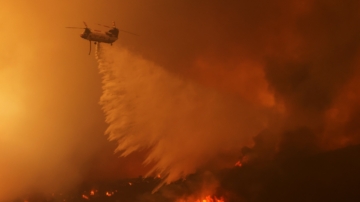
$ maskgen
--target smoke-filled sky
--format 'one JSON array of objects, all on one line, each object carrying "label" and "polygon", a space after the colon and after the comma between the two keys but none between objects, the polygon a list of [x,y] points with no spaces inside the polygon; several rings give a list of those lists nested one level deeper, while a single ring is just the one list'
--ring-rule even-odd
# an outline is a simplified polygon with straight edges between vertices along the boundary
[{"label": "smoke-filled sky", "polygon": [[[203,167],[232,163],[243,146],[253,146],[252,137],[257,136],[267,141],[255,147],[259,152],[268,144],[281,153],[308,152],[337,148],[359,143],[359,70],[360,4],[356,1],[315,0],[289,1],[168,1],[164,0],[146,1],[97,1],[93,0],[65,1],[53,1],[38,0],[30,2],[2,0],[0,10],[0,157],[0,199],[32,189],[50,190],[69,187],[84,179],[109,179],[117,177],[144,175],[154,164],[156,168],[174,169],[177,173],[186,174]],[[95,23],[110,24],[113,20],[119,28],[137,33],[140,37],[120,33],[119,40],[110,48],[108,56],[123,68],[127,66],[141,69],[126,72],[126,85],[118,85],[133,93],[126,104],[134,107],[132,119],[136,133],[158,135],[143,142],[120,145],[119,149],[145,149],[130,155],[128,159],[118,159],[113,154],[117,142],[109,143],[103,135],[108,125],[117,127],[117,120],[105,122],[106,117],[99,103],[102,93],[102,76],[99,72],[97,60],[88,55],[88,42],[78,37],[82,30],[65,29],[66,26],[83,26],[82,21],[86,21],[91,28],[102,29]],[[177,146],[184,144],[189,148],[184,154],[175,151],[171,143]],[[156,161],[148,168],[143,168],[140,163],[146,158]],[[184,156],[192,156],[186,167],[177,163],[183,161]],[[116,141],[121,135],[112,133]],[[123,106],[122,101],[115,109]],[[118,58],[130,60],[125,62]]]}]

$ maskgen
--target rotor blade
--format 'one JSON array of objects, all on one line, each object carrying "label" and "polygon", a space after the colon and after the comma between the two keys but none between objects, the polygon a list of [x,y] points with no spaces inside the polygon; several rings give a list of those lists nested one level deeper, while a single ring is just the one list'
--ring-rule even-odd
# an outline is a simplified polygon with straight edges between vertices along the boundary
[{"label": "rotor blade", "polygon": [[129,34],[131,34],[136,36],[140,36],[136,34],[125,30],[118,30]]},{"label": "rotor blade", "polygon": [[85,29],[87,28],[77,27],[64,27],[66,28],[79,29]]},{"label": "rotor blade", "polygon": [[111,27],[106,25],[98,24],[96,25],[98,25],[109,28],[113,28]]}]

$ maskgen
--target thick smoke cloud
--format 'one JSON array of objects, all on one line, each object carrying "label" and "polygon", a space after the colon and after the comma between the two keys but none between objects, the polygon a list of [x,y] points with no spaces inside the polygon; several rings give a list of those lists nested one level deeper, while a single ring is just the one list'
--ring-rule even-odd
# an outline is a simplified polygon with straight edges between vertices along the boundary
[{"label": "thick smoke cloud", "polygon": [[[360,29],[355,25],[359,17],[358,13],[359,3],[351,1],[342,2],[328,1],[312,1],[310,11],[298,18],[294,21],[297,34],[301,39],[300,49],[296,50],[297,58],[281,57],[268,58],[265,70],[266,71],[267,79],[275,90],[278,98],[284,100],[288,112],[289,120],[287,124],[290,126],[287,130],[301,130],[301,128],[306,127],[313,133],[313,139],[319,139],[311,142],[315,143],[307,146],[315,146],[328,147],[327,142],[331,138],[324,130],[327,121],[325,117],[329,110],[333,110],[337,108],[334,102],[342,93],[346,88],[347,83],[351,81],[356,73],[357,64],[359,49],[359,39]],[[300,136],[295,141],[300,141],[309,133],[303,132],[304,137]],[[347,130],[341,132],[340,136],[346,136]],[[357,122],[360,120],[352,120]]]},{"label": "thick smoke cloud", "polygon": [[[276,134],[282,134],[307,128],[316,136],[318,146],[326,148],[333,148],[341,145],[348,127],[355,128],[346,123],[359,122],[350,108],[356,110],[356,83],[358,64],[359,30],[357,23],[359,19],[359,3],[352,1],[334,1],[311,0],[307,1],[270,1],[237,2],[185,3],[175,6],[159,4],[160,16],[169,15],[173,23],[161,22],[169,31],[163,34],[173,49],[179,51],[177,55],[165,49],[165,43],[160,43],[151,50],[137,48],[147,57],[155,60],[172,71],[176,71],[193,78],[198,82],[224,92],[235,93],[260,105],[274,108],[282,114],[285,121],[271,130],[279,130],[278,126],[283,129]],[[164,8],[182,8],[177,10],[168,11]],[[156,29],[161,27],[154,22],[152,24]],[[350,137],[345,141],[351,143]],[[349,135],[356,140],[354,135]]]},{"label": "thick smoke cloud", "polygon": [[[159,69],[163,68],[170,72],[166,79],[158,75],[146,82],[147,88],[135,87],[145,81],[132,80],[132,85],[137,89],[152,91],[158,90],[157,94],[137,96],[133,106],[128,106],[133,112],[137,110],[144,117],[131,119],[124,111],[115,113],[113,107],[104,110],[130,119],[135,131],[136,126],[149,124],[145,108],[134,107],[144,104],[163,111],[162,117],[171,120],[168,116],[175,116],[171,124],[179,124],[182,128],[186,128],[187,122],[176,121],[190,116],[203,121],[193,122],[190,131],[199,131],[206,133],[215,140],[226,134],[243,147],[245,144],[235,136],[253,137],[254,133],[245,133],[235,128],[238,125],[252,123],[252,119],[244,121],[237,105],[242,106],[250,106],[255,111],[249,113],[256,117],[260,108],[265,121],[263,127],[258,128],[260,137],[254,141],[261,140],[261,146],[255,146],[253,152],[257,149],[288,156],[302,153],[306,154],[356,143],[358,139],[356,134],[358,119],[356,113],[356,87],[359,39],[358,16],[359,3],[352,1],[337,2],[333,1],[282,1],[202,2],[171,2],[160,1],[156,4],[138,6],[150,18],[138,18],[132,22],[139,25],[136,30],[148,34],[134,42],[119,42],[145,59],[132,59],[144,66],[149,66],[148,62],[140,63],[140,61],[148,61]],[[175,143],[161,144],[167,140],[163,135],[161,141],[150,139],[143,147],[141,141],[132,139],[130,144],[126,139],[113,134],[121,131],[111,123],[109,133],[120,141],[119,149],[129,152],[143,148],[150,148],[150,160],[160,161],[156,167],[167,173],[167,158],[176,161],[175,157],[165,152],[157,156],[151,155],[157,152],[156,148],[162,147],[164,151],[170,151]],[[176,102],[164,102],[160,99],[170,97],[178,102],[188,103],[190,107],[183,105],[184,109],[176,107],[181,115],[177,116],[177,111],[172,109]],[[192,172],[205,162],[188,162],[192,168],[184,174]],[[121,91],[121,103],[134,102]],[[113,114],[108,114],[109,123],[118,121]],[[157,129],[157,133],[170,134],[168,129]],[[114,62],[109,66],[127,66],[126,61],[122,64]],[[186,139],[171,138],[169,140],[184,143]],[[216,121],[221,127],[207,127]],[[204,155],[205,159],[214,157],[216,152],[210,156]],[[168,123],[155,118],[154,122]],[[209,94],[215,102],[209,103]],[[196,102],[190,104],[188,96]],[[124,52],[115,57],[127,60],[121,56]],[[160,70],[154,70],[154,75],[159,74]],[[199,134],[199,142],[205,139]],[[217,115],[222,114],[224,122]],[[175,175],[174,180],[183,175]],[[162,82],[170,85],[155,84]],[[190,153],[197,150],[188,149]],[[354,98],[343,98],[350,95]]]}]

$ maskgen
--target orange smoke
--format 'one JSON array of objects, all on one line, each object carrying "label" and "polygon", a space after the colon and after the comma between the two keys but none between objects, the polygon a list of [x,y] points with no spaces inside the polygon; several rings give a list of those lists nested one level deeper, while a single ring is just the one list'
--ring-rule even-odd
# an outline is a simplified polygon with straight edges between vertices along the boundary
[{"label": "orange smoke", "polygon": [[275,101],[274,94],[270,91],[268,82],[265,77],[265,74],[263,70],[263,65],[255,61],[243,61],[231,63],[215,62],[207,60],[203,58],[199,58],[195,64],[195,68],[192,70],[197,80],[209,87],[217,89],[223,92],[235,93],[239,95],[248,101],[265,107],[272,107],[275,105]]},{"label": "orange smoke", "polygon": [[[356,70],[351,78],[347,82],[343,87],[339,94],[335,98],[331,107],[326,111],[325,116],[325,121],[326,125],[324,134],[323,147],[326,149],[334,149],[356,144],[359,144],[360,142],[358,135],[360,131],[360,127],[358,125],[360,119],[359,115],[360,105],[360,69],[356,67]],[[354,66],[360,66],[360,60]]]}]

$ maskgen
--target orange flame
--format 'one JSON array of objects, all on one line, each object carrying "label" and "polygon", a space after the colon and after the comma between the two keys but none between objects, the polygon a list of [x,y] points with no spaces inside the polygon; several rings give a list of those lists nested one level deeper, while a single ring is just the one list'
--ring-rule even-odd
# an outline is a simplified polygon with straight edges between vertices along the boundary
[{"label": "orange flame", "polygon": [[95,195],[95,191],[93,190],[91,190],[90,193],[91,196],[94,196]]},{"label": "orange flame", "polygon": [[87,200],[89,200],[89,197],[87,195],[83,194],[82,197],[83,198]]},{"label": "orange flame", "polygon": [[235,163],[235,167],[241,167],[242,165],[241,161],[240,160]]},{"label": "orange flame", "polygon": [[202,201],[198,200],[195,202],[225,202],[223,198],[221,197],[222,198],[212,197],[210,195],[208,197],[207,195],[204,199],[200,200]]},{"label": "orange flame", "polygon": [[222,198],[224,197],[217,198],[215,195],[214,197],[209,195],[205,197],[206,198],[196,200],[192,199],[191,201],[191,199],[179,200],[176,202],[224,202],[226,201]]}]

